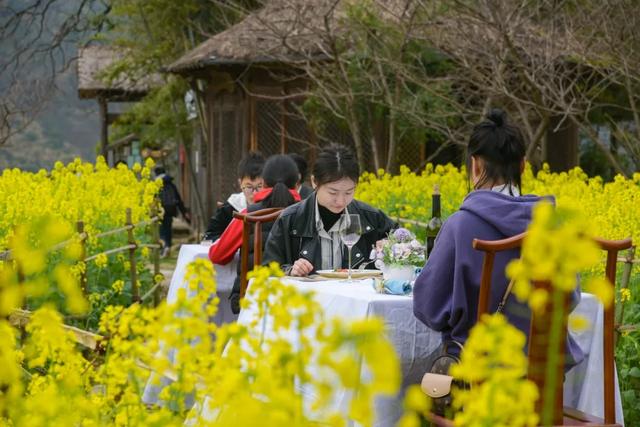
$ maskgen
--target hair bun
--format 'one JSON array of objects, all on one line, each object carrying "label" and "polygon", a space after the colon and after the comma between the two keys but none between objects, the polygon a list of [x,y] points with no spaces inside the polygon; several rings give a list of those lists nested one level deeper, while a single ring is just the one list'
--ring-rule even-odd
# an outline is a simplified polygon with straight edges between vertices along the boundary
[{"label": "hair bun", "polygon": [[486,118],[495,124],[495,125],[499,127],[503,125],[506,121],[506,114],[503,110],[498,108],[493,108],[486,116]]}]

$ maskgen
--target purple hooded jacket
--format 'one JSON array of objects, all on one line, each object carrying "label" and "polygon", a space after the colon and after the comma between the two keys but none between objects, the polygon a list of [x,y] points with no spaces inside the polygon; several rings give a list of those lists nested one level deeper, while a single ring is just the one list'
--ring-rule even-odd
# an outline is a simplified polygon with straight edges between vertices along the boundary
[{"label": "purple hooded jacket", "polygon": [[[513,236],[525,231],[531,220],[533,206],[543,198],[530,195],[514,197],[490,190],[478,190],[470,193],[465,199],[459,211],[450,216],[443,225],[436,239],[433,251],[420,275],[415,282],[413,307],[415,316],[433,330],[442,332],[443,340],[453,339],[461,343],[466,341],[469,331],[476,321],[482,265],[484,253],[472,248],[472,239],[497,240]],[[508,262],[520,256],[519,250],[496,252],[492,274],[489,312],[495,312],[509,282],[504,273]],[[528,336],[529,330],[530,311],[527,305],[519,302],[511,293],[504,308],[504,313],[512,324]],[[583,359],[583,353],[575,341],[568,334],[566,368],[572,367]],[[571,310],[579,301],[580,295],[578,287],[572,296]]]}]

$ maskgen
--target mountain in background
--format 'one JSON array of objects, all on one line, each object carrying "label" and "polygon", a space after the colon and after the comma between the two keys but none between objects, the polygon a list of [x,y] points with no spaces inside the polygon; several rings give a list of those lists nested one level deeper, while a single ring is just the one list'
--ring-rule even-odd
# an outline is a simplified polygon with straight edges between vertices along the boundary
[{"label": "mountain in background", "polygon": [[26,129],[14,137],[6,145],[0,145],[0,170],[7,168],[18,168],[32,171],[36,171],[42,168],[50,169],[57,160],[67,163],[77,157],[90,161],[96,160],[96,147],[100,138],[100,127],[98,106],[95,100],[80,100],[77,94],[77,82],[76,67],[72,66],[63,74],[56,77],[58,88],[44,109]]},{"label": "mountain in background", "polygon": [[[16,74],[26,82],[49,78],[52,71],[49,60],[52,59],[57,65],[55,81],[56,89],[42,105],[39,113],[26,129],[14,136],[5,144],[0,146],[0,171],[6,168],[17,168],[34,171],[43,168],[50,169],[57,160],[67,163],[77,157],[94,162],[96,155],[96,147],[100,138],[100,127],[98,106],[95,100],[80,100],[77,93],[77,69],[75,60],[60,73],[60,68],[66,58],[75,58],[77,54],[77,46],[87,40],[88,34],[72,33],[60,43],[59,48],[54,50],[51,57],[45,54],[23,61],[18,69],[6,68],[4,75],[0,74],[0,88],[6,89],[9,80]],[[0,52],[8,59],[15,50],[25,46],[25,40],[36,40],[30,49],[41,48],[51,43],[56,33],[67,22],[69,15],[76,10],[81,0],[70,0],[63,2],[52,2],[47,10],[42,29],[27,19],[21,22],[17,30],[0,41]],[[31,3],[20,0],[10,0],[0,7],[0,24],[5,23],[12,12],[27,8]]]}]

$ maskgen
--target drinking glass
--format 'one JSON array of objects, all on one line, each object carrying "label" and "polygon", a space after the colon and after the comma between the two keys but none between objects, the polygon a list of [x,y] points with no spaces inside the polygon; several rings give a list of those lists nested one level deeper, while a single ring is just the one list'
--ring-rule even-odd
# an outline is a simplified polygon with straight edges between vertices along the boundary
[{"label": "drinking glass", "polygon": [[360,218],[358,214],[342,214],[340,220],[340,225],[339,227],[341,240],[348,247],[348,282],[352,282],[351,255],[352,248],[358,241],[362,233]]}]

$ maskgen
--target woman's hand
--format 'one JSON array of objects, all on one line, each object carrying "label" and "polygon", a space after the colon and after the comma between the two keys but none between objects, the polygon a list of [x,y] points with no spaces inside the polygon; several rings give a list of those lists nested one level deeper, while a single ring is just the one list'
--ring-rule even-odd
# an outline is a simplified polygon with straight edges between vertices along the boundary
[{"label": "woman's hand", "polygon": [[314,268],[312,264],[307,260],[303,258],[299,258],[299,259],[295,261],[291,269],[290,274],[292,276],[305,276],[309,274]]}]

